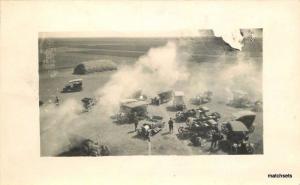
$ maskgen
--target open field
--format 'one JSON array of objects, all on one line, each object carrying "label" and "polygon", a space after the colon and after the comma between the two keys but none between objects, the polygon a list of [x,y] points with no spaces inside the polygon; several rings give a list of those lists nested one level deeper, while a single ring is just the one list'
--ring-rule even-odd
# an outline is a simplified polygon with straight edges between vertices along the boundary
[{"label": "open field", "polygon": [[[110,112],[109,116],[103,105],[96,106],[92,111],[84,113],[80,113],[81,99],[85,97],[91,97],[96,96],[98,91],[105,87],[114,77],[118,71],[113,71],[89,74],[87,75],[72,75],[73,67],[83,61],[95,59],[109,59],[113,61],[121,68],[124,66],[133,66],[138,59],[136,55],[130,57],[121,55],[113,56],[114,52],[91,52],[91,47],[86,43],[79,46],[69,48],[63,47],[57,47],[56,64],[56,69],[48,70],[41,70],[39,73],[40,85],[39,90],[40,100],[45,103],[40,108],[41,156],[72,155],[67,152],[79,144],[82,140],[87,139],[99,140],[109,146],[112,155],[189,155],[212,154],[227,154],[221,150],[216,151],[212,153],[209,151],[210,141],[201,147],[192,146],[190,140],[183,140],[177,137],[177,131],[178,127],[186,123],[174,123],[174,134],[169,134],[167,123],[163,130],[151,138],[151,144],[141,138],[137,137],[133,124],[122,124],[114,123],[110,117],[115,112]],[[191,76],[188,82],[177,83],[173,86],[175,90],[182,90],[186,92],[186,100],[188,108],[196,108],[196,106],[190,104],[188,100],[194,96],[197,92],[193,92],[198,88],[190,88],[192,82],[198,81],[206,84],[205,88],[210,88],[214,93],[213,101],[205,105],[213,112],[218,112],[222,115],[221,122],[231,119],[232,113],[242,110],[225,105],[229,97],[225,87],[221,86],[225,84],[218,75],[227,69],[227,63],[220,64],[220,60],[225,61],[235,60],[237,58],[230,56],[217,57],[206,57],[206,61],[211,61],[202,63],[190,61],[186,65],[187,73]],[[263,114],[258,112],[255,120],[256,128],[250,139],[255,145],[257,155],[263,153]],[[257,88],[249,93],[254,99],[262,99],[261,89],[262,57],[254,57],[246,60],[253,60],[256,66],[254,70],[261,75],[253,76],[260,86],[250,87],[250,89]],[[175,113],[166,109],[172,102],[158,106],[148,105],[148,111],[150,115],[159,115],[163,116],[166,122],[171,117],[175,118]],[[60,93],[61,90],[68,81],[77,78],[83,79],[83,89],[81,92],[68,93]],[[110,50],[123,50],[127,48],[128,43],[117,43],[111,42],[112,44],[108,46]],[[230,80],[248,87],[247,81],[231,79]],[[56,106],[52,103],[57,95],[60,100],[60,106]],[[140,48],[137,43],[132,49]],[[234,71],[226,71],[226,73],[236,72]],[[147,47],[141,47],[143,51]],[[198,74],[204,74],[199,78]]]}]

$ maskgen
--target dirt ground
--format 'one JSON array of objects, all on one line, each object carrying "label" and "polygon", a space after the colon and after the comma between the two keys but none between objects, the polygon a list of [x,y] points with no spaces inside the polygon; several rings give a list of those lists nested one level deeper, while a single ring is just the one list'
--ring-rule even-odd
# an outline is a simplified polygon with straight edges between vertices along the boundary
[{"label": "dirt ground", "polygon": [[[40,100],[45,103],[40,108],[41,156],[56,156],[68,151],[85,139],[90,139],[97,140],[109,146],[112,155],[116,156],[127,155],[190,155],[213,154],[227,154],[221,150],[212,152],[209,150],[210,142],[206,142],[203,146],[199,147],[192,146],[190,140],[183,140],[177,137],[178,127],[186,123],[174,123],[174,134],[169,133],[167,123],[163,130],[151,138],[151,142],[139,138],[134,130],[134,124],[119,124],[114,122],[99,110],[95,109],[89,112],[75,114],[69,113],[72,106],[77,107],[83,97],[93,97],[95,91],[109,81],[111,76],[116,71],[88,74],[90,75],[73,75],[71,67],[66,69],[54,70],[40,72]],[[223,99],[213,98],[212,102],[205,105],[213,112],[217,111],[222,115],[221,122],[231,119],[232,114],[240,110],[226,105],[226,103]],[[255,121],[256,128],[254,132],[250,137],[250,141],[254,143],[257,154],[263,154],[263,113],[257,113]],[[148,105],[148,111],[150,115],[163,115],[165,123],[171,117],[175,117],[175,112],[168,111],[167,108],[171,102],[158,106]],[[67,81],[77,78],[83,78],[83,91],[72,93],[59,93]],[[55,98],[58,95],[61,104],[66,103],[71,100],[70,105],[60,106],[56,106],[51,103]],[[195,106],[188,103],[188,108],[194,108]],[[185,97],[187,102],[190,97]]]}]

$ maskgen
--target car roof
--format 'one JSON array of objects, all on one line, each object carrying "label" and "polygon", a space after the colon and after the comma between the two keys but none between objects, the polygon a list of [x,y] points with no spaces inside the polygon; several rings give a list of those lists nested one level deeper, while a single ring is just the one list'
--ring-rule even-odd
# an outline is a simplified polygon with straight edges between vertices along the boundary
[{"label": "car roof", "polygon": [[231,121],[228,123],[230,127],[233,132],[248,132],[249,130],[247,128],[242,122],[238,121]]},{"label": "car roof", "polygon": [[136,102],[131,102],[123,104],[123,106],[131,108],[134,108],[148,105],[149,104],[145,101],[134,101]]},{"label": "car roof", "polygon": [[251,116],[255,116],[257,115],[253,112],[248,110],[243,110],[245,111],[240,111],[233,114],[234,118],[237,119],[242,118],[240,117]]},{"label": "car roof", "polygon": [[210,109],[209,108],[205,106],[201,106],[200,108],[199,106],[199,110],[204,111],[209,111]]},{"label": "car roof", "polygon": [[172,93],[174,91],[172,90],[164,90],[160,91],[157,93],[158,95],[163,94]]},{"label": "car roof", "polygon": [[135,99],[124,99],[119,102],[123,105],[124,104],[128,104],[133,102],[137,102],[139,100]]},{"label": "car roof", "polygon": [[70,80],[69,83],[77,82],[81,82],[83,80],[81,79],[72,79],[74,80]]},{"label": "car roof", "polygon": [[216,125],[217,123],[215,120],[211,119],[207,121],[209,122],[209,123],[213,125]]}]

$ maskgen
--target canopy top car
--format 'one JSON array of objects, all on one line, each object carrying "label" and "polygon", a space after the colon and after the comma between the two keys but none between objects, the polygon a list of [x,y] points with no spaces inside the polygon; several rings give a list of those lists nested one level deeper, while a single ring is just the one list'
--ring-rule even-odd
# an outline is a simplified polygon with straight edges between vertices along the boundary
[{"label": "canopy top car", "polygon": [[231,121],[229,122],[228,123],[228,129],[232,132],[248,132],[249,130],[247,128],[242,122],[238,121]]},{"label": "canopy top car", "polygon": [[254,130],[254,121],[256,117],[256,114],[254,112],[250,111],[241,111],[239,112],[238,112],[234,114],[233,113],[234,119],[234,120],[242,122],[252,133]]}]

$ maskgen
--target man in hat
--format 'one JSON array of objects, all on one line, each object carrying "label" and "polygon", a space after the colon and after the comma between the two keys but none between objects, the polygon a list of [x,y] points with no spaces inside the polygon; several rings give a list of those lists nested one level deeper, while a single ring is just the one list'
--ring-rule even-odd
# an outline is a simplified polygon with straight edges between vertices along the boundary
[{"label": "man in hat", "polygon": [[171,117],[168,123],[169,127],[169,132],[172,133],[173,133],[173,125],[174,123],[172,118]]}]

